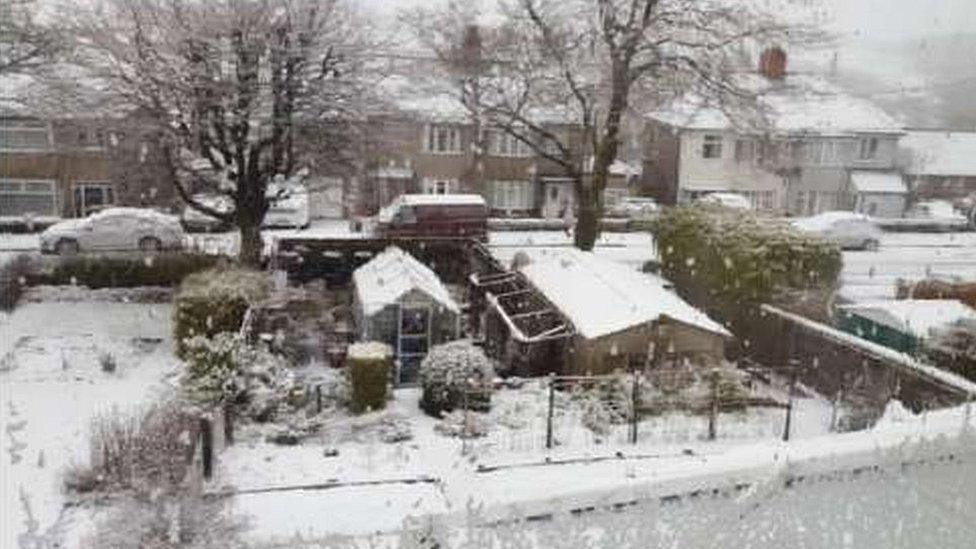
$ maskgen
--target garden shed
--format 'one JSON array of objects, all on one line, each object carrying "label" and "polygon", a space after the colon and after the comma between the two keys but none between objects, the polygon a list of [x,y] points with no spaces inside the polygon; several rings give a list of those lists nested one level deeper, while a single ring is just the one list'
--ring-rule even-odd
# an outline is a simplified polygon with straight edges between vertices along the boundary
[{"label": "garden shed", "polygon": [[397,383],[415,383],[419,366],[431,346],[456,339],[460,330],[460,308],[446,287],[434,272],[411,255],[396,247],[389,247],[353,272],[354,297],[353,311],[358,339],[365,341],[377,341],[389,344],[394,351],[398,366]]},{"label": "garden shed", "polygon": [[[508,327],[508,343],[491,345],[500,349],[525,348],[523,355],[539,348],[549,358],[547,369],[562,374],[599,374],[621,369],[642,368],[652,360],[687,358],[693,363],[717,364],[723,360],[725,341],[732,335],[719,324],[678,297],[664,279],[587,252],[576,250],[547,250],[528,255],[528,263],[510,275],[524,281],[525,289],[506,288],[502,294],[488,296],[492,314],[501,318]],[[531,308],[515,308],[503,299],[508,294],[525,301],[525,295],[533,295]],[[540,327],[519,325],[528,319],[551,318],[550,322]],[[503,359],[512,362],[526,357],[507,356]],[[526,370],[525,374],[544,373]]]},{"label": "garden shed", "polygon": [[840,328],[846,332],[901,352],[913,354],[919,350],[922,341],[930,336],[934,329],[965,319],[976,320],[976,311],[958,300],[937,300],[908,299],[902,300],[876,301],[838,306]]}]

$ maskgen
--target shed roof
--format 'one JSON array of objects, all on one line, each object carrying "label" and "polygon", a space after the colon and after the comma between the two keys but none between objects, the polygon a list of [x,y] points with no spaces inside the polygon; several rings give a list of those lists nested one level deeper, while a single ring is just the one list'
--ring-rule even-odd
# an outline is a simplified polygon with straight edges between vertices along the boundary
[{"label": "shed roof", "polygon": [[871,193],[907,194],[907,188],[900,174],[888,172],[865,170],[857,170],[851,172],[851,183],[856,192]]},{"label": "shed roof", "polygon": [[976,319],[976,311],[957,300],[892,300],[884,301],[866,302],[840,306],[841,309],[901,332],[921,338],[928,337],[933,329],[964,319]]},{"label": "shed roof", "polygon": [[429,268],[409,254],[399,248],[391,246],[359,268],[353,274],[353,280],[359,300],[368,316],[389,305],[397,303],[399,299],[409,292],[415,290],[422,292],[456,314],[460,309],[436,274]]},{"label": "shed roof", "polygon": [[728,331],[705,314],[691,306],[666,287],[666,281],[656,276],[643,273],[618,263],[599,257],[592,253],[572,250],[555,250],[533,255],[533,262],[522,268],[523,275],[571,321],[578,332],[586,338],[596,338],[660,319],[664,317],[724,336],[731,335]]}]

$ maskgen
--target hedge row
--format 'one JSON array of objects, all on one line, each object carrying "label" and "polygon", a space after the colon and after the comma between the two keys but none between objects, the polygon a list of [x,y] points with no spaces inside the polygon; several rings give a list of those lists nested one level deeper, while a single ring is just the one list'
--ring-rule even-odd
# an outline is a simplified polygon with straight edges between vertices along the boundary
[{"label": "hedge row", "polygon": [[95,289],[113,287],[165,286],[170,287],[179,285],[188,275],[214,267],[220,260],[217,256],[198,254],[166,254],[143,258],[123,258],[99,256],[83,256],[61,259],[53,268],[32,274],[28,280],[30,285],[80,285]]},{"label": "hedge row", "polygon": [[827,296],[836,285],[842,264],[841,254],[837,246],[818,237],[805,234],[781,221],[760,218],[748,212],[733,212],[697,207],[667,208],[651,225],[661,260],[661,273],[673,282],[681,296],[729,324],[733,330],[746,330],[752,325],[760,304],[796,300],[796,293]]},{"label": "hedge row", "polygon": [[352,387],[352,407],[354,412],[361,413],[384,408],[386,404],[387,392],[392,366],[392,350],[388,345],[376,342],[369,342],[351,345],[346,360]]},{"label": "hedge row", "polygon": [[185,358],[187,339],[197,336],[212,337],[221,332],[239,332],[247,310],[253,305],[268,298],[272,285],[269,275],[261,272],[238,268],[217,268],[191,274],[183,282],[174,302],[174,335],[177,345],[177,356]]}]

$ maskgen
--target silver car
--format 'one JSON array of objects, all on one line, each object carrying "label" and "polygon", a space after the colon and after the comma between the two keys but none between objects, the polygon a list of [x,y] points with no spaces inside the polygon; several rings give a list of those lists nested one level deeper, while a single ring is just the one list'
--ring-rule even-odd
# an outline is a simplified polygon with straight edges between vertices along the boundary
[{"label": "silver car", "polygon": [[52,253],[62,255],[70,255],[84,252],[129,251],[155,252],[182,248],[184,237],[183,229],[175,217],[147,209],[133,208],[108,208],[86,218],[66,220],[51,226],[40,234],[40,245],[42,253]]},{"label": "silver car", "polygon": [[875,251],[880,247],[881,231],[877,225],[870,217],[858,213],[843,211],[829,211],[810,217],[793,220],[793,226],[805,232],[818,235],[836,244],[841,248],[847,250],[858,250]]}]

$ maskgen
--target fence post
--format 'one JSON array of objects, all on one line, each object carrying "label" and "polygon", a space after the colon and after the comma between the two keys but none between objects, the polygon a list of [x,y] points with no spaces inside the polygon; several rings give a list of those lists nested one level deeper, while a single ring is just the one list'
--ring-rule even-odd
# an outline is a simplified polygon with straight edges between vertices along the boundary
[{"label": "fence post", "polygon": [[210,420],[206,418],[200,418],[199,424],[201,441],[203,475],[204,479],[209,480],[212,476],[213,454],[212,426]]},{"label": "fence post", "polygon": [[555,377],[553,373],[549,373],[549,393],[547,418],[546,441],[546,448],[550,450],[553,446],[553,425],[554,403],[554,383]]},{"label": "fence post", "polygon": [[843,390],[841,387],[835,394],[832,404],[832,408],[829,428],[829,432],[835,432],[837,427],[838,413],[838,409],[839,405],[842,400],[843,396]]},{"label": "fence post", "polygon": [[788,442],[790,438],[791,422],[793,408],[795,387],[799,368],[799,361],[795,359],[789,360],[790,380],[788,391],[788,402],[783,435],[782,440]]},{"label": "fence post", "polygon": [[316,405],[317,413],[322,413],[322,385],[319,383],[316,387]]},{"label": "fence post", "polygon": [[226,403],[223,409],[224,415],[224,434],[225,444],[229,446],[234,443],[233,406]]},{"label": "fence post", "polygon": [[632,414],[631,437],[631,442],[636,445],[638,441],[639,405],[639,387],[640,379],[637,370],[633,371],[632,404]]},{"label": "fence post", "polygon": [[708,430],[708,440],[712,441],[717,438],[717,431],[718,401],[718,371],[714,369],[710,373],[710,408]]}]

